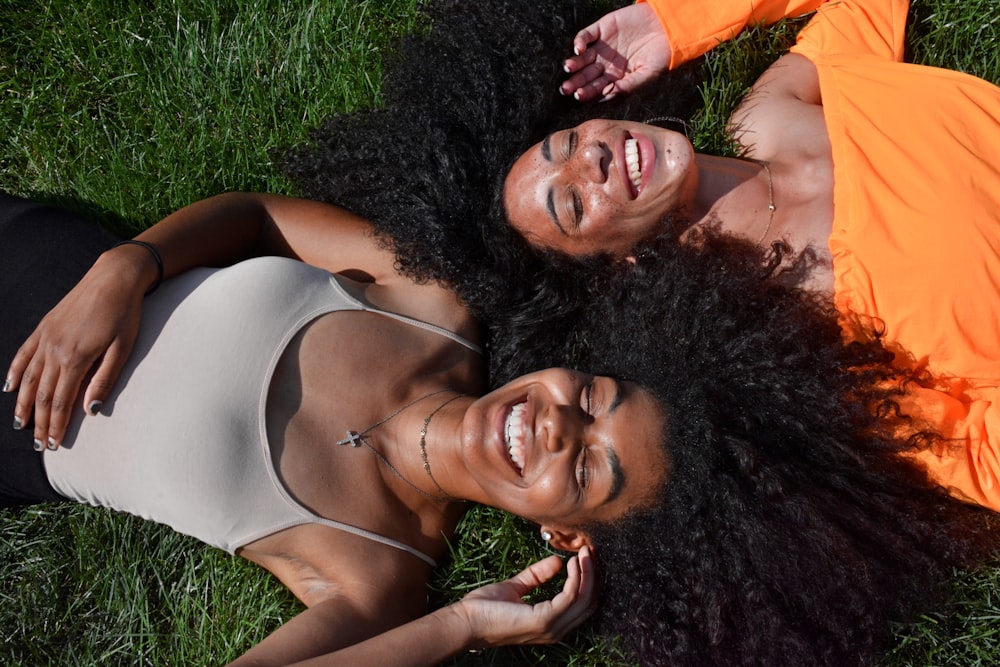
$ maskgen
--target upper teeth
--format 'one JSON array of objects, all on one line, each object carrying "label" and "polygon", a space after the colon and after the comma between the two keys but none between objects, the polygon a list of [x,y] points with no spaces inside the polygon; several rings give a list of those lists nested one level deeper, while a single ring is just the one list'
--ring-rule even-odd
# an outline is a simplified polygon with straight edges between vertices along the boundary
[{"label": "upper teeth", "polygon": [[633,137],[625,141],[625,156],[628,175],[637,192],[641,190],[642,175],[640,165],[638,143]]},{"label": "upper teeth", "polygon": [[526,411],[526,407],[524,403],[513,405],[505,423],[505,437],[509,455],[511,460],[519,470],[523,472],[524,462],[524,416]]}]

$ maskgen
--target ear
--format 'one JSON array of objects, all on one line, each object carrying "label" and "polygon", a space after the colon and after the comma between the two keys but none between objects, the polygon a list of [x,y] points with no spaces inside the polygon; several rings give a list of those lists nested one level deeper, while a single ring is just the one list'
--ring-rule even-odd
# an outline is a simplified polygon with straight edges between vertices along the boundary
[{"label": "ear", "polygon": [[543,525],[540,529],[544,532],[548,532],[551,536],[549,543],[555,550],[570,552],[578,552],[583,546],[594,547],[589,537],[581,531],[573,529],[561,529]]}]

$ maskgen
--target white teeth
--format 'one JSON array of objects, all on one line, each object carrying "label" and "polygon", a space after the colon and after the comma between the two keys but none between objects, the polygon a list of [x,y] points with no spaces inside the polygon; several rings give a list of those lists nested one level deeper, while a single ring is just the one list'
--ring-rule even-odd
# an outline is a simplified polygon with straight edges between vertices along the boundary
[{"label": "white teeth", "polygon": [[640,158],[637,140],[630,138],[625,141],[625,156],[628,175],[637,192],[641,191],[641,187],[642,175],[640,165]]},{"label": "white teeth", "polygon": [[526,411],[525,404],[521,403],[512,407],[505,424],[505,438],[508,449],[508,455],[519,471],[523,472],[524,464],[524,415]]}]

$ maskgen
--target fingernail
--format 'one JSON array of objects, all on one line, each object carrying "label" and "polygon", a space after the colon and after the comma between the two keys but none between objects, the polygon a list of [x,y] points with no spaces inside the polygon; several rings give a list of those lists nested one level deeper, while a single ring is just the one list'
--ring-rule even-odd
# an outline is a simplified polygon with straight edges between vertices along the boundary
[{"label": "fingernail", "polygon": [[9,392],[11,387],[12,383],[11,379],[6,379],[3,385],[2,392],[5,393]]},{"label": "fingernail", "polygon": [[43,442],[39,439],[35,438],[33,442],[35,451],[40,452],[44,450],[45,446]]},{"label": "fingernail", "polygon": [[88,406],[88,412],[92,415],[97,415],[99,412],[104,402],[97,400],[93,400]]},{"label": "fingernail", "polygon": [[13,419],[13,429],[16,430],[20,430],[22,429],[24,425],[22,421],[19,417],[15,416]]},{"label": "fingernail", "polygon": [[55,450],[58,448],[59,444],[54,438],[50,437],[48,439],[48,448],[51,450]]},{"label": "fingernail", "polygon": [[564,72],[567,73],[571,73],[570,67],[569,67],[568,63],[564,63],[563,68]]},{"label": "fingernail", "polygon": [[575,91],[573,95],[574,99],[578,101],[581,99],[580,93],[579,91]]},{"label": "fingernail", "polygon": [[580,51],[579,47],[578,47],[574,45],[574,54],[578,56],[579,56],[581,52]]}]

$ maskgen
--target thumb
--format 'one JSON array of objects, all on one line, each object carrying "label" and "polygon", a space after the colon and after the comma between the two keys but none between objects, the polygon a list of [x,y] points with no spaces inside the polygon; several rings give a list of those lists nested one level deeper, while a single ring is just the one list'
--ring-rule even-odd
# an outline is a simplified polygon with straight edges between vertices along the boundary
[{"label": "thumb", "polygon": [[525,595],[556,576],[562,570],[562,559],[558,556],[553,555],[532,564],[509,580],[517,589],[520,596]]}]

